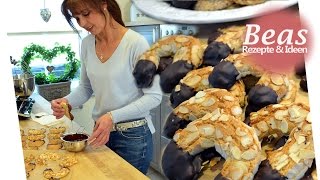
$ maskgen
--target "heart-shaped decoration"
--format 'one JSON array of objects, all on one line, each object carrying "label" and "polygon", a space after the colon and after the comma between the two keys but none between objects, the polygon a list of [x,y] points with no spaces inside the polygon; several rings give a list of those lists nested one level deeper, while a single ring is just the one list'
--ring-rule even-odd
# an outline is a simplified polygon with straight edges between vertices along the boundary
[{"label": "heart-shaped decoration", "polygon": [[40,10],[40,14],[42,18],[45,22],[48,22],[51,16],[51,11],[47,8],[42,9]]},{"label": "heart-shaped decoration", "polygon": [[52,66],[47,66],[46,69],[51,73],[54,69],[56,67]]}]

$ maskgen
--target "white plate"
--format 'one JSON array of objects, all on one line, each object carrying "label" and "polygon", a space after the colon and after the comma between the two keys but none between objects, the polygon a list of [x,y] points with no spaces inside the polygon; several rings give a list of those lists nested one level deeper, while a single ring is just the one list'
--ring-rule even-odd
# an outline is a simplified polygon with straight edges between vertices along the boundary
[{"label": "white plate", "polygon": [[132,0],[135,5],[140,11],[149,16],[155,19],[167,22],[175,23],[196,24],[221,23],[219,22],[229,22],[247,19],[258,16],[263,12],[268,9],[273,8],[273,10],[280,10],[298,3],[298,0],[269,0],[264,3],[256,5],[246,6],[239,8],[227,10],[209,11],[199,11],[191,10],[176,8],[172,6],[168,3],[164,1],[160,0]]}]

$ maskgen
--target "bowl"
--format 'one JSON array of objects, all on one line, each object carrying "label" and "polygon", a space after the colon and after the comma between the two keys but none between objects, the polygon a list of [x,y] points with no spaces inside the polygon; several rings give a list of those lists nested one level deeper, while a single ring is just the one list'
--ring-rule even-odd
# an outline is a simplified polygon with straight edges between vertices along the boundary
[{"label": "bowl", "polygon": [[87,141],[89,137],[90,136],[84,133],[71,133],[69,134],[64,134],[61,138],[64,147],[67,151],[74,152],[78,152],[82,151],[86,148],[87,144]]}]

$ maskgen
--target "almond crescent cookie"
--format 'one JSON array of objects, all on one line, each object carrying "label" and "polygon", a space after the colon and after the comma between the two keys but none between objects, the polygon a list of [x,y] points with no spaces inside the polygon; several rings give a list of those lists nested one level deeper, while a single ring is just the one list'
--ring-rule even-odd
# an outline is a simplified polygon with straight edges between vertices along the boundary
[{"label": "almond crescent cookie", "polygon": [[158,69],[158,67],[160,59],[160,57],[173,56],[173,62],[179,61],[180,60],[184,60],[188,62],[189,64],[193,64],[197,68],[202,62],[203,51],[202,46],[200,40],[191,36],[181,35],[173,35],[171,36],[167,36],[163,38],[162,38],[152,45],[149,50],[144,53],[140,56],[139,60],[148,60],[155,64]]},{"label": "almond crescent cookie", "polygon": [[207,114],[201,118],[189,123],[185,129],[178,130],[174,136],[173,139],[177,144],[180,147],[185,151],[189,152],[191,155],[195,155],[207,148],[214,147],[226,160],[221,171],[221,175],[225,178],[232,179],[252,179],[258,168],[261,161],[261,145],[259,140],[252,127],[249,126],[229,114],[218,108],[213,112]]},{"label": "almond crescent cookie", "polygon": [[260,4],[266,2],[266,0],[233,0],[235,4],[236,3],[242,5],[253,5]]},{"label": "almond crescent cookie", "polygon": [[[289,79],[288,75],[275,73],[267,72],[265,73],[264,73],[257,83],[257,85],[261,85],[266,86],[270,88],[275,91],[278,96],[277,101],[278,102],[280,102],[285,96],[287,101],[289,104],[291,99],[293,103],[296,96],[296,91],[295,89],[297,88],[293,88],[294,84],[294,82],[293,81]],[[288,95],[289,93],[290,97],[286,95]],[[288,91],[291,90],[290,92]]]},{"label": "almond crescent cookie", "polygon": [[[271,135],[276,138],[279,138],[287,134],[289,138],[283,147],[273,151],[267,151],[267,161],[270,165],[272,169],[278,171],[279,176],[283,176],[289,179],[300,179],[311,166],[314,159],[315,158],[312,134],[312,124],[309,115],[309,106],[299,103],[288,105],[281,104],[269,105],[256,112],[250,113],[250,124],[255,130],[260,140]],[[264,171],[259,169],[260,176],[263,176]]]},{"label": "almond crescent cookie", "polygon": [[239,73],[239,75],[238,79],[250,75],[252,75],[256,77],[260,77],[262,76],[264,72],[263,69],[250,63],[251,62],[249,58],[250,58],[250,55],[246,53],[241,53],[237,54],[231,54],[227,57],[224,59],[227,61],[232,62],[234,66],[235,66]]},{"label": "almond crescent cookie", "polygon": [[200,11],[211,11],[225,9],[234,4],[233,0],[198,0],[196,4],[195,5],[194,9]]},{"label": "almond crescent cookie", "polygon": [[[195,95],[196,92],[202,91],[206,89],[213,88],[213,87],[209,82],[208,76],[214,71],[214,67],[210,66],[208,66],[203,68],[193,70],[188,73],[187,74],[181,81],[180,79],[180,84],[176,86],[174,90],[171,95],[171,103],[173,103],[174,107],[175,107],[182,102],[180,101],[184,101]],[[243,107],[245,103],[245,88],[244,84],[242,80],[238,80],[228,91],[232,93],[234,96],[238,98],[241,107]],[[192,93],[185,92],[181,92],[179,91],[184,91],[188,87],[187,91],[191,91]],[[185,96],[185,94],[189,94],[189,96]],[[186,87],[182,87],[181,89],[181,86],[188,86]],[[176,101],[177,103],[173,102]]]},{"label": "almond crescent cookie", "polygon": [[65,116],[71,120],[75,119],[74,118],[74,117],[71,113],[71,108],[70,104],[68,104],[64,102],[62,102],[61,105],[62,107],[65,111]]},{"label": "almond crescent cookie", "polygon": [[235,53],[242,52],[242,44],[243,44],[246,32],[246,26],[235,25],[230,27],[222,28],[218,29],[218,33],[220,33],[220,35],[213,41],[222,42],[228,45]]}]

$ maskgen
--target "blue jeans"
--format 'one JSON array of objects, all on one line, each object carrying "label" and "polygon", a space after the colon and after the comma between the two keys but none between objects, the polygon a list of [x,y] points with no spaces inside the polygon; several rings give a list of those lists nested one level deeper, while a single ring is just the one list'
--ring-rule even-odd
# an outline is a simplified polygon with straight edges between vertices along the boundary
[{"label": "blue jeans", "polygon": [[109,141],[106,145],[124,159],[144,174],[146,174],[148,170],[150,163],[152,159],[153,148],[152,135],[149,129],[147,124],[139,127],[129,129],[125,131],[115,131],[110,133]]}]

